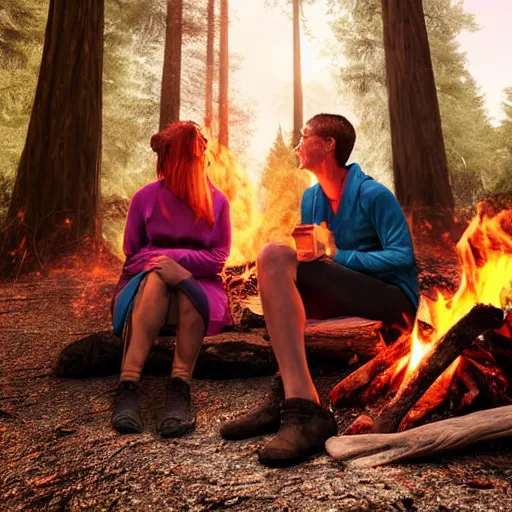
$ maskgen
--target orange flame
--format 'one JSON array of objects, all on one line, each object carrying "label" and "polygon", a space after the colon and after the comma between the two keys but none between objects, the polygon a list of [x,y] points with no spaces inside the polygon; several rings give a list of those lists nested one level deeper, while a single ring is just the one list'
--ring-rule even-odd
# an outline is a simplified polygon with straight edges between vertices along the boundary
[{"label": "orange flame", "polygon": [[446,297],[438,291],[437,301],[429,301],[426,297],[421,297],[426,303],[434,329],[428,337],[421,337],[418,333],[418,322],[416,322],[411,336],[412,344],[410,356],[407,356],[409,365],[407,370],[406,377],[414,370],[429,349],[431,340],[439,339],[456,323],[469,312],[476,303],[482,303],[500,307],[500,292],[512,279],[512,237],[509,231],[512,220],[512,210],[504,210],[493,216],[484,211],[484,204],[479,204],[477,214],[461,237],[456,247],[462,266],[462,277],[458,290],[450,297]]}]

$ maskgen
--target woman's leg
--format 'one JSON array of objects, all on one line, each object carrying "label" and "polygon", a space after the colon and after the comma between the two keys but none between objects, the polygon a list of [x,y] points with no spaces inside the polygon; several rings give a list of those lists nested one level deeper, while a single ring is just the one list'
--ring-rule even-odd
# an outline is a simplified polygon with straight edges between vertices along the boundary
[{"label": "woman's leg", "polygon": [[179,378],[186,382],[190,382],[197,358],[204,338],[205,326],[203,318],[186,294],[178,290],[177,296],[178,314],[177,324],[176,345],[172,373],[172,378]]},{"label": "woman's leg", "polygon": [[[177,326],[175,352],[171,377],[167,385],[167,393],[165,405],[158,423],[157,431],[164,437],[178,437],[194,429],[196,420],[194,412],[191,407],[190,386],[191,378],[204,337],[207,318],[203,316],[187,294],[178,288],[176,293],[177,299],[177,306],[176,311],[169,311],[168,322]],[[188,285],[192,284],[192,291],[195,295],[194,302],[204,303],[207,299],[197,282],[189,282]]]},{"label": "woman's leg", "polygon": [[143,280],[136,295],[130,320],[129,339],[125,340],[127,346],[121,369],[121,381],[139,381],[147,357],[154,342],[165,323],[170,309],[170,293],[167,286],[156,272],[150,272]]},{"label": "woman's leg", "polygon": [[121,374],[112,421],[113,427],[121,433],[138,433],[142,431],[143,427],[138,405],[139,383],[142,371],[150,349],[153,343],[165,322],[169,308],[170,296],[167,286],[155,272],[151,272],[142,280],[134,300],[133,309],[126,321],[125,331],[123,333],[125,352],[122,363]]}]

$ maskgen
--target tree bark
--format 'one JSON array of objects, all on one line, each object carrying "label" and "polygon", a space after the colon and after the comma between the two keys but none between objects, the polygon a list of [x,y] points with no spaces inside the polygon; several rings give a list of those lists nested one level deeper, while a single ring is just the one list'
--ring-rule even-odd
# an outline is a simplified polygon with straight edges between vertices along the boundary
[{"label": "tree bark", "polygon": [[215,15],[214,10],[215,4],[214,0],[208,0],[207,13],[207,43],[206,66],[205,102],[205,115],[204,124],[207,129],[210,129],[212,124],[213,106],[213,84],[214,62],[214,35],[215,37],[214,19]]},{"label": "tree bark", "polygon": [[229,137],[228,124],[229,120],[228,109],[229,66],[228,27],[228,0],[220,0],[220,34],[219,79],[219,146],[229,148]]},{"label": "tree bark", "polygon": [[331,437],[326,443],[326,450],[334,458],[344,460],[352,460],[351,465],[361,467],[378,466],[402,460],[427,456],[449,450],[458,449],[482,441],[512,436],[512,405],[478,412],[465,416],[432,423],[399,433]]},{"label": "tree bark", "polygon": [[104,4],[103,0],[87,0],[69,3],[62,0],[50,0],[49,10],[38,82],[25,145],[20,161],[13,192],[3,231],[2,253],[10,255],[4,270],[8,273],[15,269],[18,273],[31,256],[36,256],[40,263],[48,255],[75,249],[84,238],[91,238],[94,246],[100,235],[99,215],[102,115],[102,89]]},{"label": "tree bark", "polygon": [[300,33],[300,0],[293,0],[293,73],[294,95],[294,117],[292,143],[294,148],[300,142],[300,133],[303,123],[303,96],[302,87],[301,64]]},{"label": "tree bark", "polygon": [[180,115],[181,62],[182,36],[182,15],[183,5],[182,0],[167,0],[167,15],[166,34],[163,69],[161,93],[160,116],[160,130],[164,129],[170,123],[179,119]]},{"label": "tree bark", "polygon": [[444,215],[453,208],[454,202],[450,184],[438,101],[422,4],[422,0],[382,0],[383,27],[392,146],[395,193],[402,206],[406,209],[419,209]]}]

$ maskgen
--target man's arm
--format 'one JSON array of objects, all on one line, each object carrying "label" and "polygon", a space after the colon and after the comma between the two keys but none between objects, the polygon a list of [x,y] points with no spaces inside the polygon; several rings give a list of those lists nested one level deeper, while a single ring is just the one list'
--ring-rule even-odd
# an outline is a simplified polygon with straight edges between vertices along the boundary
[{"label": "man's arm", "polygon": [[338,263],[356,271],[374,273],[380,273],[413,266],[415,262],[412,240],[404,214],[394,195],[384,187],[380,187],[377,194],[367,206],[368,215],[376,230],[382,246],[382,250],[366,252],[354,250],[338,250],[333,260]]}]

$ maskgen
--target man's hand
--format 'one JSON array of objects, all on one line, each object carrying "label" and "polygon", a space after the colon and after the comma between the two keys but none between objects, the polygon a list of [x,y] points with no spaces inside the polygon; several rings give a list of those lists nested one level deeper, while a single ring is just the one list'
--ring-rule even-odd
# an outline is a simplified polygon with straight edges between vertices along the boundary
[{"label": "man's hand", "polygon": [[324,248],[325,255],[333,260],[338,250],[337,248],[334,240],[334,236],[332,232],[330,231],[329,230],[327,237],[326,244]]},{"label": "man's hand", "polygon": [[176,286],[184,280],[193,276],[192,274],[171,258],[162,255],[152,259],[145,269],[146,270],[154,270],[168,286]]}]

